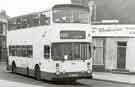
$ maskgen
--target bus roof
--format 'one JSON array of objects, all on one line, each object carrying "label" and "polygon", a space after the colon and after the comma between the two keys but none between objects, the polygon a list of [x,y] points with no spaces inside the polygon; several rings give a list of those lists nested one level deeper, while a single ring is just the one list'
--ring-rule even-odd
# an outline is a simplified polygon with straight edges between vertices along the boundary
[{"label": "bus roof", "polygon": [[82,5],[70,4],[56,4],[58,5],[54,5],[53,8],[66,7],[73,7],[82,8],[89,9],[89,8]]}]

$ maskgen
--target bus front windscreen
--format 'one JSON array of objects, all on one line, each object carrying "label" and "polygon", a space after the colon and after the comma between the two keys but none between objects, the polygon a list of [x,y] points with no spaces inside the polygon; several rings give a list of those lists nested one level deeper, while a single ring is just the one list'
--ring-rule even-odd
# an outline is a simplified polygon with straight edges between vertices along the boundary
[{"label": "bus front windscreen", "polygon": [[68,5],[61,5],[59,6],[60,5],[56,6],[53,8],[53,22],[56,23],[77,23],[88,24],[89,22],[89,12],[88,8],[80,6]]},{"label": "bus front windscreen", "polygon": [[52,59],[57,61],[60,60],[65,60],[64,56],[65,57],[66,55],[66,60],[85,60],[91,58],[91,48],[90,43],[53,43],[52,46]]}]

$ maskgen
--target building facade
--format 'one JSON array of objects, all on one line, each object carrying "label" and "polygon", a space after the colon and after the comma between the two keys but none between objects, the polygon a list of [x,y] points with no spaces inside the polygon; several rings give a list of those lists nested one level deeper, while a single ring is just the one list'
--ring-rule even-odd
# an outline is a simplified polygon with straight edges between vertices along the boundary
[{"label": "building facade", "polygon": [[6,12],[5,11],[1,11],[0,14],[0,62],[6,62],[7,60],[7,53],[6,40],[6,36],[7,26],[7,22],[8,24],[7,19]]},{"label": "building facade", "polygon": [[130,72],[135,72],[135,62],[134,64],[135,56],[135,25],[93,25],[93,39],[95,48],[94,55],[93,64],[93,68],[96,70],[115,71]]}]

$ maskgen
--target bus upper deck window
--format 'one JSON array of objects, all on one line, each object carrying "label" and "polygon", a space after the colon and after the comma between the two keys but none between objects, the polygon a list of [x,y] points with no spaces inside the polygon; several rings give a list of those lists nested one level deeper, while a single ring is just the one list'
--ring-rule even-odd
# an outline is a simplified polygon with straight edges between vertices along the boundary
[{"label": "bus upper deck window", "polygon": [[44,58],[47,59],[50,57],[50,47],[48,46],[44,46]]}]

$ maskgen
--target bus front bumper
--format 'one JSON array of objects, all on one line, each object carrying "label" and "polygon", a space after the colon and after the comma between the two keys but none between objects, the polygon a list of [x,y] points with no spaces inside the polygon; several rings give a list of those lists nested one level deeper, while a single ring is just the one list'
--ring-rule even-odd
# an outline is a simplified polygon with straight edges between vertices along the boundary
[{"label": "bus front bumper", "polygon": [[48,74],[48,77],[49,75],[51,79],[54,80],[65,80],[68,79],[66,80],[70,79],[68,80],[72,79],[76,79],[74,80],[79,79],[92,79],[92,71],[91,73],[85,72],[70,72],[66,73],[58,73],[60,74],[52,73]]}]

